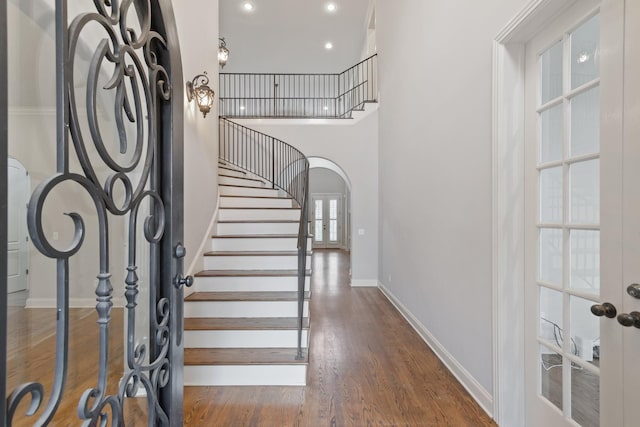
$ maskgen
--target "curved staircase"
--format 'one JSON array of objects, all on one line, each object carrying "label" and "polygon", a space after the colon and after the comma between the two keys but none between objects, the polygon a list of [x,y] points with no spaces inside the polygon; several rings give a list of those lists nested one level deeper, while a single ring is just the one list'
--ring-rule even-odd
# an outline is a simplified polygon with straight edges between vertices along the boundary
[{"label": "curved staircase", "polygon": [[[215,234],[211,238],[210,251],[204,254],[204,270],[195,275],[194,293],[185,298],[185,328],[184,381],[186,386],[258,385],[305,385],[308,360],[310,277],[310,250],[304,258],[304,300],[298,300],[301,294],[299,247],[301,208],[291,196],[263,178],[222,160],[219,167],[219,184],[220,204]],[[308,235],[306,247],[312,247]]]}]

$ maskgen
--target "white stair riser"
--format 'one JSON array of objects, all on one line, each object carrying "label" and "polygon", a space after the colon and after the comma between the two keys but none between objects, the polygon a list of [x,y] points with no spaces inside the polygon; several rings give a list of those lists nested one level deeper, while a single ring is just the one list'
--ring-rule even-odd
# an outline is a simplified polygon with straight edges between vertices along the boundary
[{"label": "white stair riser", "polygon": [[222,221],[227,220],[286,220],[300,221],[300,209],[233,209],[223,208],[219,210],[218,219]]},{"label": "white stair riser", "polygon": [[[297,317],[298,313],[298,305],[297,301],[186,301],[184,305],[184,317],[230,317],[234,318],[257,317]],[[308,318],[308,301],[305,301],[303,316]]]},{"label": "white stair riser", "polygon": [[[284,277],[194,277],[195,281],[194,288],[199,292],[250,292],[254,291],[258,292],[263,291],[298,291],[298,277]],[[310,288],[310,276],[305,276],[305,289],[307,292]]]},{"label": "white stair riser", "polygon": [[226,185],[247,186],[259,188],[264,188],[266,184],[261,181],[257,181],[253,179],[248,179],[245,177],[238,177],[222,176],[218,176],[218,183],[221,184]]},{"label": "white stair riser", "polygon": [[306,365],[297,364],[293,365],[238,365],[190,366],[184,366],[184,386],[265,386],[269,385],[276,386],[302,386],[306,385]]},{"label": "white stair riser", "polygon": [[221,196],[220,201],[220,208],[247,207],[272,207],[276,208],[281,207],[285,208],[294,206],[292,199],[280,198],[269,198],[243,197],[227,197]]},{"label": "white stair riser", "polygon": [[[193,331],[189,330],[184,332],[184,344],[186,348],[297,348],[298,334],[298,330],[224,330],[202,331]],[[306,349],[308,341],[308,330],[302,330],[302,344]]]},{"label": "white stair riser", "polygon": [[240,223],[229,223],[219,222],[216,226],[216,234],[220,236],[227,235],[253,235],[257,234],[261,235],[266,234],[298,234],[299,223],[293,222],[285,222],[263,223],[256,222]]},{"label": "white stair riser", "polygon": [[[206,256],[204,260],[204,267],[208,270],[290,270],[298,268],[298,255],[282,256]],[[311,265],[311,257],[307,256],[306,264],[306,268],[309,269]]]},{"label": "white stair riser", "polygon": [[245,196],[270,197],[279,197],[279,191],[277,190],[265,188],[252,188],[242,187],[224,186],[220,186],[219,189],[222,196],[228,195]]},{"label": "white stair riser", "polygon": [[[240,238],[236,237],[232,238],[216,237],[211,239],[211,250],[216,251],[292,251],[297,250],[297,245],[298,241],[297,237],[278,238],[268,237],[255,238],[255,237]],[[307,242],[307,248],[309,249],[313,246],[310,237]]]}]

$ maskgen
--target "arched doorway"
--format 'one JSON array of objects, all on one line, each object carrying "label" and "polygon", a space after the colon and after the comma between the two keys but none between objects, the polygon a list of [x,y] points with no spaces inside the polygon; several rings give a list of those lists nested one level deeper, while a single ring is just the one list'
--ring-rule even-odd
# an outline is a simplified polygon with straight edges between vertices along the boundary
[{"label": "arched doorway", "polygon": [[309,192],[310,196],[309,217],[311,224],[311,234],[313,234],[313,249],[330,249],[348,251],[350,260],[352,235],[351,220],[351,182],[342,168],[333,161],[319,157],[309,157],[310,170],[309,175]]},{"label": "arched doorway", "polygon": [[311,221],[311,231],[314,236],[313,243],[313,248],[326,248],[341,249],[351,251],[351,203],[350,199],[351,193],[351,185],[345,172],[335,163],[327,159],[312,156],[309,160],[310,166],[309,178],[310,208],[309,217]]}]

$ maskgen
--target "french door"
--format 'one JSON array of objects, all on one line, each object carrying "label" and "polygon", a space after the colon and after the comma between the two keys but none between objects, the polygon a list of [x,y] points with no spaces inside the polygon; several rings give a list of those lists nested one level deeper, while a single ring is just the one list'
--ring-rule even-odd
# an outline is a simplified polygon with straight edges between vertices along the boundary
[{"label": "french door", "polygon": [[525,285],[526,419],[530,426],[636,426],[640,415],[633,391],[640,378],[640,368],[636,362],[640,354],[640,307],[640,287],[628,286],[640,281],[640,201],[638,165],[640,161],[639,124],[623,117],[640,93],[629,71],[633,66],[638,73],[638,52],[623,51],[623,39],[630,40],[629,16],[640,17],[638,5],[628,1],[626,13],[620,6],[626,2],[582,0],[574,3],[526,45],[525,111],[525,190],[526,194],[525,243]]},{"label": "french door", "polygon": [[7,308],[7,198],[7,178],[0,185],[0,239],[2,243],[0,305],[0,425],[121,425],[182,426],[183,312],[183,275],[182,136],[183,91],[180,54],[170,0],[110,1],[72,0],[11,0],[0,4],[0,153],[5,162],[9,155],[24,164],[31,177],[26,220],[30,238],[30,283],[26,308]]},{"label": "french door", "polygon": [[340,248],[343,244],[343,232],[344,222],[342,202],[343,195],[339,194],[313,194],[311,198],[312,200],[312,215],[311,215],[313,235],[313,248]]}]

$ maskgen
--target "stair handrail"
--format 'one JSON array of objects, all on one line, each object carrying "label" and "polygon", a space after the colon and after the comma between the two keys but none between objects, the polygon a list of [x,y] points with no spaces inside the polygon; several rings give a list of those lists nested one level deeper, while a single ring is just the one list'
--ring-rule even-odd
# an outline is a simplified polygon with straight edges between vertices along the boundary
[{"label": "stair handrail", "polygon": [[366,102],[377,102],[378,93],[377,86],[377,53],[338,73],[219,73],[219,114],[223,117],[243,117],[247,118],[264,117],[295,118],[350,118],[354,110],[361,109]]},{"label": "stair handrail", "polygon": [[225,162],[245,170],[270,182],[273,189],[277,189],[286,192],[300,207],[301,211],[297,237],[298,275],[297,307],[298,311],[297,323],[298,335],[298,345],[296,359],[300,360],[304,359],[302,348],[302,334],[304,318],[304,312],[307,246],[308,240],[308,208],[309,180],[309,162],[306,156],[296,148],[283,141],[220,116],[219,137],[219,158]]}]

